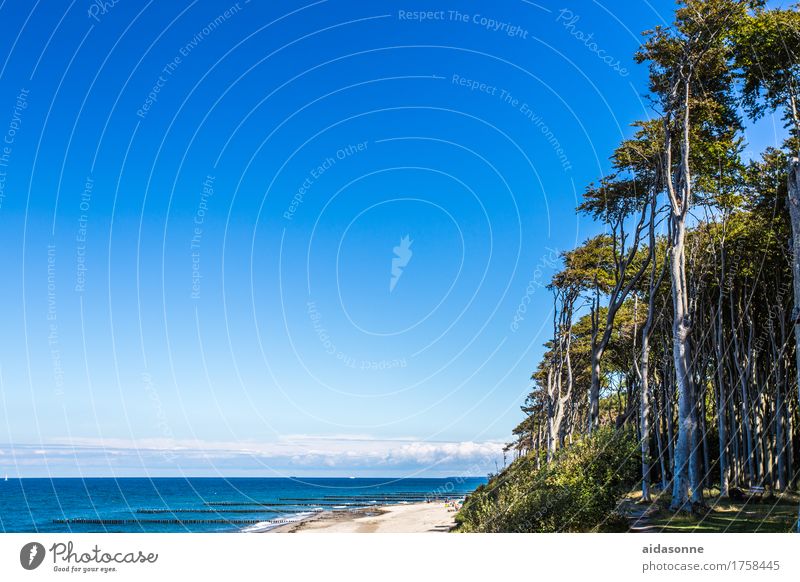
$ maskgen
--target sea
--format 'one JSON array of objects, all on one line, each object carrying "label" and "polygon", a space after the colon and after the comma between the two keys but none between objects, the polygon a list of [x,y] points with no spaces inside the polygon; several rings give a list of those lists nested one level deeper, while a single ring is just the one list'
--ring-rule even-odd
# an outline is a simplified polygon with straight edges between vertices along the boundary
[{"label": "sea", "polygon": [[284,524],[300,521],[321,511],[353,511],[380,505],[413,503],[431,500],[454,500],[462,498],[486,482],[485,478],[449,477],[445,478],[156,478],[33,478],[0,480],[0,532],[72,533],[111,532],[135,533],[140,532],[162,533],[177,532],[264,532]]}]

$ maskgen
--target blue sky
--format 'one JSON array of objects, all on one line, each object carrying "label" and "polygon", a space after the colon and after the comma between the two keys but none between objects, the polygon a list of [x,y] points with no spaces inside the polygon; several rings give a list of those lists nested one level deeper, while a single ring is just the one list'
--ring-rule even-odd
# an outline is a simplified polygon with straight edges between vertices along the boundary
[{"label": "blue sky", "polygon": [[[670,19],[673,2],[390,2],[52,2],[9,0],[0,5],[0,130],[5,140],[0,175],[0,314],[0,471],[13,475],[447,475],[493,471],[503,442],[509,439],[550,323],[547,284],[557,253],[598,232],[598,227],[573,212],[581,190],[608,170],[608,156],[634,120],[647,116],[646,70],[631,61],[642,31]],[[756,150],[778,141],[779,125],[768,118],[749,131]]]}]

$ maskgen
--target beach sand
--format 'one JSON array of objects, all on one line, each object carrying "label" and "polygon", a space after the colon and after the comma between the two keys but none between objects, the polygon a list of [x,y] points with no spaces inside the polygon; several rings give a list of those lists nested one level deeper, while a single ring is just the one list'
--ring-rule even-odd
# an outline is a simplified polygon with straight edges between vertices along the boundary
[{"label": "beach sand", "polygon": [[455,526],[454,513],[442,502],[383,506],[357,511],[342,511],[324,512],[297,524],[291,524],[270,530],[275,533],[445,533]]}]

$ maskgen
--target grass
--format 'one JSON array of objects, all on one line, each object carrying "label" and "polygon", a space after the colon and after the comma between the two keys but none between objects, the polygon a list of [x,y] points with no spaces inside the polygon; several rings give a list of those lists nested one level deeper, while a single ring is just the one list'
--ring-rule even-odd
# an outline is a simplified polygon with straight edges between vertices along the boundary
[{"label": "grass", "polygon": [[725,533],[785,533],[795,531],[800,501],[800,494],[788,492],[765,496],[759,500],[755,498],[739,502],[720,497],[717,488],[703,491],[707,507],[697,515],[683,512],[676,513],[669,510],[670,492],[661,492],[654,494],[650,504],[642,503],[640,491],[630,493],[620,504],[619,511],[629,516],[647,511],[647,517],[643,519],[641,531],[657,533]]}]

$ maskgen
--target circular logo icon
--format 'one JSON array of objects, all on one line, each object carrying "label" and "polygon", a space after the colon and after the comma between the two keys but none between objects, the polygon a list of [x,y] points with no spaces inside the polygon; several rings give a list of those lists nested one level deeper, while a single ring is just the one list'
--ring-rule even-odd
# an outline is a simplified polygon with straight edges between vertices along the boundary
[{"label": "circular logo icon", "polygon": [[20,562],[23,568],[27,570],[33,570],[40,566],[45,557],[45,549],[42,544],[35,542],[30,542],[23,546],[20,552]]}]

